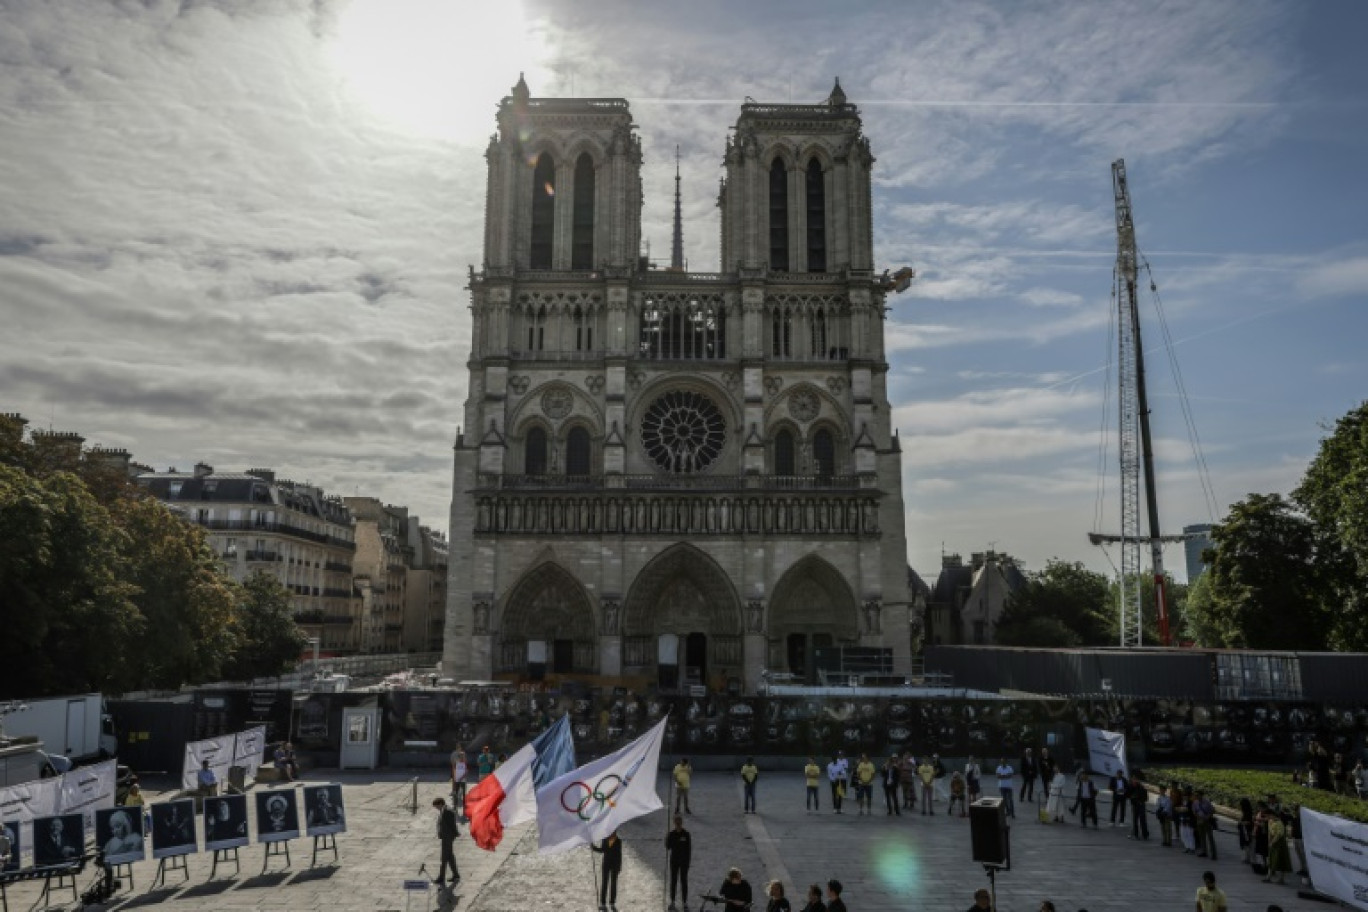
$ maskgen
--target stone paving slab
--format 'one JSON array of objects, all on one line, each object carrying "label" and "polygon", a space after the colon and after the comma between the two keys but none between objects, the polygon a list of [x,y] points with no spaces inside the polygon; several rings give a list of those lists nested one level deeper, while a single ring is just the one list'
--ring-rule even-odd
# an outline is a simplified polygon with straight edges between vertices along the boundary
[{"label": "stone paving slab", "polygon": [[[728,867],[740,867],[761,902],[766,881],[780,878],[797,912],[807,883],[841,879],[850,912],[961,911],[971,906],[973,890],[988,884],[983,868],[971,861],[968,820],[944,814],[888,816],[877,788],[873,815],[860,816],[848,799],[844,815],[833,815],[825,789],[820,813],[806,813],[801,773],[763,773],[758,790],[758,815],[743,815],[739,775],[695,772],[691,797],[694,813],[685,819],[694,841],[689,912],[698,912],[700,896],[717,890]],[[411,788],[403,775],[314,772],[312,781],[342,781],[349,831],[337,838],[341,862],[309,869],[311,839],[291,843],[292,867],[262,875],[262,846],[241,849],[242,873],[208,881],[212,857],[202,853],[189,857],[190,881],[148,894],[157,863],[147,860],[134,866],[136,890],[122,892],[107,908],[132,910],[152,906],[174,910],[274,910],[282,908],[342,912],[433,909],[436,896],[402,892],[402,880],[435,871],[439,854],[431,799],[445,793],[445,784],[424,772],[416,815],[407,808]],[[1263,910],[1274,901],[1287,910],[1326,908],[1298,897],[1295,887],[1264,884],[1240,863],[1235,837],[1228,826],[1219,836],[1219,863],[1158,846],[1158,826],[1152,819],[1149,843],[1128,840],[1129,829],[1107,827],[1108,805],[1102,801],[1100,831],[1068,824],[1039,824],[1023,810],[1011,830],[1013,869],[997,876],[998,908],[1004,912],[1035,912],[1046,897],[1061,910],[1191,909],[1202,870],[1214,869],[1233,909]],[[598,858],[585,847],[549,857],[537,854],[535,829],[531,824],[513,828],[494,853],[475,849],[464,829],[456,848],[463,881],[456,908],[462,912],[595,912]],[[617,903],[618,912],[663,912],[667,903],[664,847],[667,814],[660,811],[623,826],[624,858]],[[10,910],[33,909],[42,884],[24,883],[9,889]],[[660,774],[660,795],[667,796],[668,775]],[[79,880],[82,888],[95,876],[88,870]],[[53,908],[80,908],[70,902]]]}]

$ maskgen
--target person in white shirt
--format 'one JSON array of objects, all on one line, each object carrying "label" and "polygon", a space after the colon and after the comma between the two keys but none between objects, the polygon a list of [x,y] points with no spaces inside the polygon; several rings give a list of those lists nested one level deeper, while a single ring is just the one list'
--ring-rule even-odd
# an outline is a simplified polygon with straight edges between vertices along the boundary
[{"label": "person in white shirt", "polygon": [[468,766],[463,749],[458,748],[451,753],[450,761],[452,776],[452,795],[454,807],[458,807],[463,815],[467,785],[466,780],[468,772]]},{"label": "person in white shirt", "polygon": [[842,803],[849,779],[849,764],[842,751],[838,752],[827,766],[827,772],[831,789],[833,805],[837,814],[842,814]]},{"label": "person in white shirt", "polygon": [[1006,812],[1007,817],[1015,818],[1014,805],[1015,771],[1004,757],[995,770],[999,789]]}]

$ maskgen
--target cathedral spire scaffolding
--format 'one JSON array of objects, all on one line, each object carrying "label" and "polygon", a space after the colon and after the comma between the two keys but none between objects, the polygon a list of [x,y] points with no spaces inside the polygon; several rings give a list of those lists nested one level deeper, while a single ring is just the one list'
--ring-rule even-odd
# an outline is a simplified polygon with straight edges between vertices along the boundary
[{"label": "cathedral spire scaffolding", "polygon": [[671,261],[671,270],[678,271],[683,271],[684,267],[682,229],[682,215],[680,161],[679,145],[676,145],[676,164],[674,210]]}]

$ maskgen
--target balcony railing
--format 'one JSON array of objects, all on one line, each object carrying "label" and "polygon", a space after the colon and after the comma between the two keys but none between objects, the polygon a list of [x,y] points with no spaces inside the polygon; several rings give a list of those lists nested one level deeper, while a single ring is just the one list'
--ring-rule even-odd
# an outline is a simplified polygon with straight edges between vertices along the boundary
[{"label": "balcony railing", "polygon": [[275,533],[319,543],[332,541],[354,549],[354,544],[325,534],[304,529],[290,524],[277,521],[209,519],[201,520],[190,517],[196,524],[211,530],[256,532],[261,533]]},{"label": "balcony railing", "polygon": [[340,589],[342,588],[324,588],[323,595],[330,598],[351,598],[353,593],[350,588]]},{"label": "balcony railing", "polygon": [[591,491],[623,489],[637,491],[780,491],[803,490],[855,490],[863,487],[860,475],[709,475],[626,474],[620,475],[481,475],[479,488],[504,490]]},{"label": "balcony railing", "polygon": [[327,561],[324,569],[330,572],[349,573],[348,574],[352,572],[352,565],[348,563],[333,561]]},{"label": "balcony railing", "polygon": [[282,560],[282,556],[279,552],[264,550],[250,550],[246,552],[246,562],[278,562]]}]

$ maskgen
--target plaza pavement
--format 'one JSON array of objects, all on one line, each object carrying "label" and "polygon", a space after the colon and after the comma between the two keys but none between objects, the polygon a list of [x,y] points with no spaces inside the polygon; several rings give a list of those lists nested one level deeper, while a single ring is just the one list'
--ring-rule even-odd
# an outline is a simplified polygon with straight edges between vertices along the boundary
[{"label": "plaza pavement", "polygon": [[[729,866],[739,867],[752,885],[760,910],[765,882],[775,877],[784,883],[795,912],[801,909],[806,884],[841,879],[849,912],[960,912],[970,907],[974,890],[988,885],[982,866],[972,863],[968,820],[939,814],[886,817],[878,786],[873,816],[858,816],[848,798],[843,816],[833,815],[825,787],[820,814],[806,814],[801,773],[761,773],[757,815],[743,815],[739,775],[695,772],[687,826],[694,838],[689,907],[696,912],[701,894],[715,892]],[[349,832],[337,837],[341,863],[309,868],[312,841],[305,837],[291,843],[292,866],[286,870],[276,859],[262,876],[263,848],[256,844],[240,850],[242,873],[209,880],[211,855],[190,856],[188,883],[173,874],[169,888],[148,892],[157,864],[148,860],[134,865],[136,890],[125,889],[107,908],[131,910],[150,905],[171,910],[322,910],[348,912],[434,909],[436,895],[404,894],[402,880],[418,876],[420,865],[435,873],[439,853],[431,800],[447,791],[431,772],[423,773],[416,815],[407,808],[410,774],[314,771],[308,780],[343,782]],[[1264,884],[1241,863],[1231,825],[1219,833],[1219,863],[1159,846],[1158,824],[1152,818],[1149,843],[1128,840],[1129,828],[1108,828],[1106,800],[1099,800],[1103,828],[1083,830],[1076,824],[1040,824],[1022,811],[1011,833],[1013,869],[997,876],[998,908],[1004,912],[1035,912],[1048,897],[1060,911],[1191,910],[1202,870],[1213,867],[1233,910],[1263,910],[1274,901],[1287,910],[1322,907],[1297,897],[1295,887]],[[475,848],[464,825],[455,849],[464,880],[456,908],[462,912],[595,912],[597,857],[584,847],[554,856],[538,856],[533,826],[514,827],[494,853]],[[663,840],[668,820],[657,812],[623,826],[624,860],[617,901],[619,912],[663,912],[666,903]],[[25,882],[9,889],[9,906],[16,912],[33,908],[42,885]],[[668,774],[660,774],[660,795],[668,795]],[[78,880],[82,888],[94,877],[89,868]],[[67,895],[63,908],[79,908]]]}]

